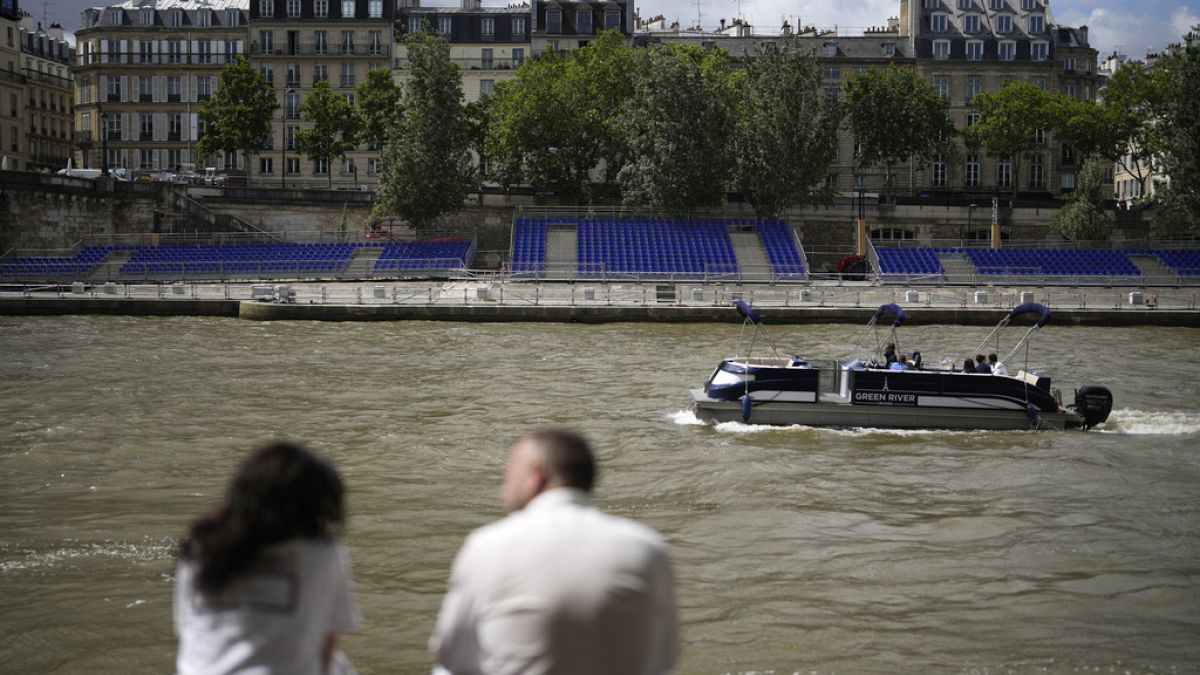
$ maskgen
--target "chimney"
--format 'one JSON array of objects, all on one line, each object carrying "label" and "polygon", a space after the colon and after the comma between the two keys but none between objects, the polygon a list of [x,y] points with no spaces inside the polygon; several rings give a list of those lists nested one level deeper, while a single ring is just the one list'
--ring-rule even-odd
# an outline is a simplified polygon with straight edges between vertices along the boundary
[{"label": "chimney", "polygon": [[782,26],[781,31],[782,36],[786,37],[791,36],[792,32],[792,28],[787,20],[785,20]]},{"label": "chimney", "polygon": [[721,17],[720,22],[720,30],[724,30],[726,26],[726,19]]},{"label": "chimney", "polygon": [[51,39],[59,41],[65,40],[65,35],[64,30],[61,24],[57,22],[53,22],[47,32]]}]

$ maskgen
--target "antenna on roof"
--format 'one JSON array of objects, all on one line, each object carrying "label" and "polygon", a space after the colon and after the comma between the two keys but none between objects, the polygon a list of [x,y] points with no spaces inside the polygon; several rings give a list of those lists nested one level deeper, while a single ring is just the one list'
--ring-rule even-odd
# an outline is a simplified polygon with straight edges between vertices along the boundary
[{"label": "antenna on roof", "polygon": [[696,11],[697,21],[697,29],[701,32],[703,32],[702,23],[702,0],[695,0]]}]

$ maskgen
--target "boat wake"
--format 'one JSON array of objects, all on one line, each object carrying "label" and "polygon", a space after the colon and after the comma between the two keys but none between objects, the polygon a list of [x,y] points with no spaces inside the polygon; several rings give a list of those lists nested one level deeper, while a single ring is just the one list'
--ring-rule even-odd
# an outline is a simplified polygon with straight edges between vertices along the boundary
[{"label": "boat wake", "polygon": [[1145,411],[1129,409],[1114,410],[1108,421],[1095,430],[1100,433],[1143,435],[1184,435],[1200,433],[1200,414],[1177,411]]},{"label": "boat wake", "polygon": [[[802,431],[849,437],[871,436],[875,435],[905,437],[938,436],[960,436],[977,435],[983,433],[998,433],[984,430],[899,429],[893,428],[836,428],[799,425],[768,425],[737,422],[720,422],[711,427],[719,433],[738,434],[751,434],[773,432],[793,432]],[[674,423],[683,426],[706,426],[705,422],[699,419],[692,410],[680,410],[668,416]]]}]

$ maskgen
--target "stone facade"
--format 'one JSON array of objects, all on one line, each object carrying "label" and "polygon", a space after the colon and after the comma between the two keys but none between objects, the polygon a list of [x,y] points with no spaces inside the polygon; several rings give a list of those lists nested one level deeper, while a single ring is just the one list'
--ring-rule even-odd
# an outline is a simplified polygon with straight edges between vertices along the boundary
[{"label": "stone facade", "polygon": [[26,90],[26,78],[21,72],[21,61],[19,23],[22,17],[16,0],[0,0],[0,169],[21,170],[26,168],[28,150],[23,131],[25,114]]},{"label": "stone facade", "polygon": [[46,31],[30,17],[26,17],[21,21],[20,31],[23,72],[27,85],[26,128],[27,168],[31,170],[53,171],[65,167],[70,157],[74,119],[73,115],[74,91],[70,73],[74,50],[66,40],[61,26],[54,24]]}]

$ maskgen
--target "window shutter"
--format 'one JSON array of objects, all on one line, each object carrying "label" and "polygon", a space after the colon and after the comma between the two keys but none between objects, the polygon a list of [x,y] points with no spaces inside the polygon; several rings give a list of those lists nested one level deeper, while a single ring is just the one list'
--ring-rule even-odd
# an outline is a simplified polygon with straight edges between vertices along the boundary
[{"label": "window shutter", "polygon": [[124,76],[120,76],[120,102],[127,102],[131,99],[128,94],[129,78],[123,75]]}]

